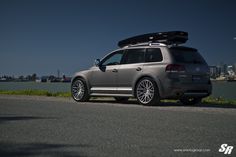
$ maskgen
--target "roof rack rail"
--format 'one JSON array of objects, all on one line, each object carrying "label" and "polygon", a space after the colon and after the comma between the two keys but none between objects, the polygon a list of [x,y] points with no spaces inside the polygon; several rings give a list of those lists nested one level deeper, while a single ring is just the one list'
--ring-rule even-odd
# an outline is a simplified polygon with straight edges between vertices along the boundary
[{"label": "roof rack rail", "polygon": [[125,47],[131,47],[144,46],[150,46],[154,45],[159,46],[165,46],[167,45],[163,43],[149,42],[146,42],[144,43],[133,44],[132,46],[132,44],[124,46]]},{"label": "roof rack rail", "polygon": [[118,46],[121,47],[123,47],[131,45],[135,45],[145,43],[160,43],[168,45],[172,45],[185,44],[188,39],[188,34],[187,32],[179,31],[171,31],[167,32],[164,32],[150,33],[136,36],[125,39],[118,42]]}]

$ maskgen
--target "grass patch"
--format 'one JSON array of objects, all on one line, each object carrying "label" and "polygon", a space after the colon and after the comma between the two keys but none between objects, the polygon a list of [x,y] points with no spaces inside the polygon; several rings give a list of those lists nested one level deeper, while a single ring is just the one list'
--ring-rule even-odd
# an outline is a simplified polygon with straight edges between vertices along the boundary
[{"label": "grass patch", "polygon": [[216,98],[214,97],[209,96],[209,97],[204,98],[202,101],[203,103],[210,104],[214,104],[229,105],[236,105],[236,100],[228,100],[221,97]]},{"label": "grass patch", "polygon": [[[11,95],[23,95],[40,96],[58,97],[71,97],[71,93],[69,92],[51,92],[44,90],[0,90],[0,94]],[[236,105],[236,100],[228,100],[221,97],[216,98],[209,96],[211,97],[204,98],[202,101],[203,104],[209,104],[226,105]],[[174,103],[178,101],[176,100],[162,100],[162,102],[169,102]],[[106,99],[102,97],[96,98],[98,97],[92,97],[92,100],[101,99]]]},{"label": "grass patch", "polygon": [[[203,98],[202,100],[202,104],[208,104],[223,105],[236,105],[236,100],[228,100],[221,97],[216,98],[214,97],[208,96],[210,97]],[[161,102],[168,103],[168,102],[171,103],[176,103],[180,100],[170,100],[164,99],[166,100],[161,100]]]},{"label": "grass patch", "polygon": [[69,92],[51,92],[44,90],[15,90],[17,91],[9,90],[0,90],[0,94],[13,95],[24,95],[39,96],[46,96],[61,97],[70,97],[71,95],[71,93]]}]

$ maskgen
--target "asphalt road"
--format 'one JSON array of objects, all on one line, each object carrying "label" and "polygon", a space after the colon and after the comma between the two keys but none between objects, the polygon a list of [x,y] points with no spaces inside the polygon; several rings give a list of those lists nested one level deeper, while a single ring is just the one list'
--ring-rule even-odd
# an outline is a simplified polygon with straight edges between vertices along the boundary
[{"label": "asphalt road", "polygon": [[95,157],[100,156],[115,157],[144,157],[163,156],[236,156],[236,149],[235,147],[230,155],[225,155],[217,151],[223,143],[231,146],[236,147],[236,106],[207,105],[189,106],[181,106],[180,104],[168,103],[163,103],[159,106],[155,107],[145,107],[132,102],[125,104],[120,104],[113,101],[96,101],[85,103],[77,103],[70,99],[44,97],[16,96],[8,96],[0,95],[0,157],[26,157],[30,156],[57,157]]}]

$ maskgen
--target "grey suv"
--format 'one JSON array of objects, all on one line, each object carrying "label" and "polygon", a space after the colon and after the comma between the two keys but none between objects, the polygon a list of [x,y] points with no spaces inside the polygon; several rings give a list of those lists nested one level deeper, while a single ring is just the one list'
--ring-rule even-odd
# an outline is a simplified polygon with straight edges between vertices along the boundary
[{"label": "grey suv", "polygon": [[71,90],[73,99],[77,101],[88,101],[91,96],[110,96],[121,102],[127,101],[131,97],[137,98],[138,102],[144,105],[157,105],[161,99],[179,99],[184,104],[195,104],[200,102],[202,98],[209,96],[211,93],[212,87],[209,76],[209,68],[202,56],[198,53],[197,49],[177,45],[187,42],[187,32],[174,31],[176,32],[167,32],[146,34],[129,38],[119,42],[118,44],[121,48],[110,53],[100,60],[99,59],[95,60],[95,65],[88,70],[76,73],[72,81]]}]

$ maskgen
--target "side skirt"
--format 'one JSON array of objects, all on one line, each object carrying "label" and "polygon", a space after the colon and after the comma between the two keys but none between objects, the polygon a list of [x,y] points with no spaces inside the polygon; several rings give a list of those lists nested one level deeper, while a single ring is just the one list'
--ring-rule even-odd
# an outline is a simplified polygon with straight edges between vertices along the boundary
[{"label": "side skirt", "polygon": [[134,97],[132,93],[132,88],[130,87],[93,87],[89,90],[91,91],[90,95],[93,96],[108,96],[115,97],[113,96],[124,97]]}]

